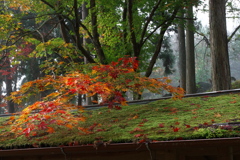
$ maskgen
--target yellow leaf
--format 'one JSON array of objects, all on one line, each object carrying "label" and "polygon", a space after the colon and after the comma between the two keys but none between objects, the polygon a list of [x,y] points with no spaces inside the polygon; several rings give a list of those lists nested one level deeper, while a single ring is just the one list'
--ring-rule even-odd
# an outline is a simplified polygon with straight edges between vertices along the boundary
[{"label": "yellow leaf", "polygon": [[223,116],[219,113],[217,113],[213,116],[216,117],[220,117]]},{"label": "yellow leaf", "polygon": [[129,104],[125,103],[128,101],[122,101],[121,104],[123,106],[127,106]]},{"label": "yellow leaf", "polygon": [[98,72],[96,70],[92,70],[92,74],[96,74]]},{"label": "yellow leaf", "polygon": [[54,92],[50,94],[45,98],[52,97],[53,98],[58,96],[60,93],[56,92]]},{"label": "yellow leaf", "polygon": [[132,119],[136,119],[140,116],[137,115],[132,118]]},{"label": "yellow leaf", "polygon": [[62,46],[66,48],[66,47],[70,44],[66,43]]}]

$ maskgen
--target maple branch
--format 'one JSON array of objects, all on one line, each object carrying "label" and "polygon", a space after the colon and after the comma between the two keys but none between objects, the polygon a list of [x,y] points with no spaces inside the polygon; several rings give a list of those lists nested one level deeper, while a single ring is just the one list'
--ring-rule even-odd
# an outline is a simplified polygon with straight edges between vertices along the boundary
[{"label": "maple branch", "polygon": [[45,0],[41,0],[41,1],[53,9],[55,9],[53,5],[52,5],[48,2]]},{"label": "maple branch", "polygon": [[[79,25],[85,30],[90,38],[91,39],[93,39],[93,36],[92,35],[86,26],[82,23],[80,22],[82,21],[78,21]],[[64,15],[60,15],[62,16],[70,22],[68,23],[71,23],[74,27],[74,24],[71,19],[68,19],[70,18]],[[68,29],[69,31],[71,30],[69,29]],[[74,31],[75,33],[75,30]]]},{"label": "maple branch", "polygon": [[230,36],[227,41],[228,42],[230,42],[233,37],[240,28],[240,25],[236,27],[234,31]]},{"label": "maple branch", "polygon": [[70,41],[67,35],[67,33],[65,29],[69,30],[66,28],[69,28],[65,25],[64,20],[62,17],[63,16],[58,16],[60,23],[59,21],[60,25],[60,29],[63,40],[67,43],[71,42]]},{"label": "maple branch", "polygon": [[[146,77],[149,77],[151,75],[152,71],[153,68],[157,58],[160,53],[162,45],[164,35],[169,26],[171,25],[177,13],[178,13],[179,7],[177,6],[174,10],[174,11],[170,18],[164,21],[166,22],[161,29],[160,33],[160,37],[154,53],[151,59],[145,74]],[[153,35],[153,32],[152,33]]]},{"label": "maple branch", "polygon": [[[76,29],[75,31],[76,37],[76,45],[77,47],[88,60],[91,63],[95,63],[94,59],[91,56],[82,46],[79,39],[80,35],[77,34],[79,34],[79,30],[78,29],[76,33]],[[60,18],[62,27],[67,28],[67,27],[64,22],[63,20],[65,16],[66,19],[66,16],[62,15],[58,18]],[[76,11],[77,6],[77,2],[78,1],[74,0],[74,7],[75,7],[74,9],[75,17],[78,17],[78,13]],[[54,10],[55,10],[55,7],[49,3],[45,0],[40,0],[44,3]],[[63,36],[65,36],[65,40],[67,40],[66,37],[67,39],[66,35]],[[68,17],[68,20],[70,20],[69,22],[71,22],[71,20]]]},{"label": "maple branch", "polygon": [[79,22],[80,26],[86,31],[91,40],[93,40],[93,36],[87,28],[83,23]]},{"label": "maple branch", "polygon": [[199,43],[194,46],[196,46],[202,41],[204,40],[209,47],[210,45],[210,43],[207,37],[206,38],[206,34],[205,36],[204,34],[197,31],[194,31],[199,35],[203,37],[204,38],[200,41],[199,42]]},{"label": "maple branch", "polygon": [[106,59],[105,55],[101,46],[101,44],[99,40],[99,36],[98,31],[96,10],[95,11],[96,7],[96,3],[95,0],[90,0],[91,17],[92,31],[93,38],[92,41],[96,49],[96,51],[100,60],[101,63],[104,64],[106,63]]},{"label": "maple branch", "polygon": [[150,32],[148,36],[143,40],[142,45],[153,35],[156,31],[168,21],[168,19],[165,19],[162,23],[157,26],[152,32]]},{"label": "maple branch", "polygon": [[[34,37],[34,34],[33,33],[38,31],[49,21],[57,17],[54,17],[45,21],[36,29],[32,31],[24,31],[20,28],[17,30],[20,31],[19,35],[14,39],[16,39],[15,42],[11,43],[14,44],[15,44],[22,39],[22,37],[29,35],[33,35]],[[49,34],[48,33],[45,37],[49,35],[50,34],[50,32],[48,32]],[[36,39],[38,39],[40,38],[35,36]],[[15,35],[13,34],[15,33],[11,34],[11,35]],[[58,23],[57,21],[56,25]],[[52,30],[54,29],[53,27]]]},{"label": "maple branch", "polygon": [[90,63],[95,63],[94,59],[92,57],[86,49],[85,50],[81,43],[80,39],[79,28],[80,25],[78,15],[77,0],[74,0],[74,7],[75,21],[76,25],[75,23],[76,27],[75,25],[75,31],[74,29],[76,36],[76,45],[77,47],[87,59]]},{"label": "maple branch", "polygon": [[136,40],[136,36],[134,30],[133,19],[133,15],[132,11],[133,12],[132,10],[133,4],[132,0],[127,0],[127,10],[128,14],[127,18],[128,16],[128,21],[130,33],[131,41],[133,48],[134,53],[134,57],[139,57],[140,52],[140,48],[139,45]]},{"label": "maple branch", "polygon": [[47,13],[49,14],[44,14],[37,16],[30,16],[30,15],[23,17],[25,18],[20,18],[20,20],[26,20],[40,18],[46,16],[56,15],[56,13]]},{"label": "maple branch", "polygon": [[[131,56],[131,50],[130,52],[127,46],[128,42],[127,38],[128,32],[127,34],[127,29],[125,26],[123,29],[123,39],[126,52],[126,56],[127,55]],[[127,20],[127,6],[126,1],[128,0],[125,0],[123,6],[124,4],[123,8],[122,17],[122,21],[123,25],[125,25]]]},{"label": "maple branch", "polygon": [[158,8],[162,0],[159,0],[155,5],[152,10],[145,24],[144,23],[143,31],[141,35],[140,45],[142,46],[144,41],[145,44],[144,37],[145,36],[149,23],[151,22],[152,18],[153,17],[155,12]]},{"label": "maple branch", "polygon": [[163,40],[164,35],[167,29],[162,29],[160,32],[160,37],[154,53],[151,59],[145,74],[146,77],[149,77],[151,75],[152,71],[152,69],[154,65],[156,62],[156,60],[160,52]]},{"label": "maple branch", "polygon": [[[69,41],[67,37],[67,34],[65,30],[66,26],[64,23],[64,20],[62,16],[56,13],[55,12],[55,16],[56,14],[59,20],[61,33],[62,33],[63,39],[67,44]],[[54,6],[52,5],[48,2],[44,0],[40,0],[51,8],[56,12],[57,12]]]},{"label": "maple branch", "polygon": [[183,17],[175,16],[176,19],[180,19],[189,20],[197,20],[197,18],[193,18]]},{"label": "maple branch", "polygon": [[75,18],[75,25],[74,29],[76,36],[76,44],[78,45],[82,45],[80,44],[80,40],[79,27],[80,27],[79,22],[78,11],[77,4],[77,0],[74,0],[74,12],[75,16],[74,14]]},{"label": "maple branch", "polygon": [[178,13],[179,7],[177,7],[174,11],[172,15],[167,19],[166,19],[160,24],[151,32],[150,33],[145,39],[144,38],[143,44],[156,32],[159,28],[169,22],[169,21],[172,22],[175,17],[176,19],[176,14]]}]

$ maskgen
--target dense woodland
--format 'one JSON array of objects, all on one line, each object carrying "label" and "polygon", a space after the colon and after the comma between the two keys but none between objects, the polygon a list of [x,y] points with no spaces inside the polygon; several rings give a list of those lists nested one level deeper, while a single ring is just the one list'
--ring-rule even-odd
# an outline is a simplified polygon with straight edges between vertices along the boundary
[{"label": "dense woodland", "polygon": [[[193,93],[214,90],[224,90],[231,89],[231,79],[240,79],[239,69],[240,33],[240,24],[227,31],[227,20],[239,22],[240,1],[236,0],[209,0],[209,4],[202,0],[112,0],[73,0],[69,1],[61,0],[5,0],[0,3],[1,12],[0,19],[1,23],[0,30],[1,55],[0,60],[0,77],[1,113],[13,113],[21,110],[25,107],[43,99],[46,95],[57,92],[53,88],[41,90],[33,95],[29,95],[27,100],[17,103],[12,100],[3,98],[11,95],[14,91],[18,91],[21,86],[29,82],[43,79],[48,76],[54,79],[58,76],[62,76],[77,71],[84,73],[89,73],[89,67],[96,64],[101,65],[114,64],[119,58],[132,57],[138,62],[138,69],[132,65],[132,70],[144,77],[162,78],[166,76],[172,78],[172,86],[181,86],[187,93]],[[78,105],[85,105],[98,101],[97,94],[88,95],[76,93],[72,100]],[[146,93],[141,96],[133,92],[133,96],[127,94],[129,100],[143,98],[155,98],[155,94]],[[209,25],[204,26],[198,16],[200,12],[209,18]]]}]

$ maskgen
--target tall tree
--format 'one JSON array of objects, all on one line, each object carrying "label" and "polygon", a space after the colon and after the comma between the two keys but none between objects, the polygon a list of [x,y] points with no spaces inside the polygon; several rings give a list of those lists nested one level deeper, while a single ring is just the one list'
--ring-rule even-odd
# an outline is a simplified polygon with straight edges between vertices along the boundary
[{"label": "tall tree", "polygon": [[[186,89],[186,54],[185,37],[185,30],[184,25],[185,21],[184,20],[180,20],[179,24],[178,25],[178,34],[179,50],[179,63],[180,79],[180,87],[182,87],[185,91]],[[181,19],[185,18],[184,17],[184,14],[181,9],[182,14],[181,12],[180,15]]]},{"label": "tall tree", "polygon": [[227,36],[226,23],[226,0],[209,0],[209,4],[210,30],[210,45],[211,49],[212,69],[212,80],[213,90],[225,90],[230,89],[231,85],[230,67],[229,63],[228,46]]},{"label": "tall tree", "polygon": [[[9,96],[10,96],[12,91],[13,91],[13,79],[12,75],[13,76],[11,72],[8,73],[10,74],[5,75],[6,89],[6,95]],[[7,104],[8,113],[14,113],[15,111],[14,105],[13,101],[9,100],[8,99]],[[9,70],[11,68],[10,65],[10,61],[8,57],[6,60],[7,69]]]},{"label": "tall tree", "polygon": [[186,37],[186,93],[195,93],[196,91],[195,73],[195,60],[194,43],[194,28],[193,11],[193,5],[190,5],[187,10],[187,15],[188,21],[187,19]]}]

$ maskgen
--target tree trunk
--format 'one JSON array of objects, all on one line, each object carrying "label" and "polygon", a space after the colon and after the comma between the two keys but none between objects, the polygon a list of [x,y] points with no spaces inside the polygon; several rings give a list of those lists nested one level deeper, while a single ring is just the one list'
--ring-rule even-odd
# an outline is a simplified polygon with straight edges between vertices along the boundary
[{"label": "tree trunk", "polygon": [[151,75],[153,68],[160,53],[161,49],[164,36],[165,33],[170,25],[172,25],[172,23],[179,10],[178,6],[174,11],[170,18],[163,24],[161,26],[161,30],[159,35],[159,39],[157,43],[156,48],[152,57],[151,58],[150,62],[146,71],[145,76],[148,77]]},{"label": "tree trunk", "polygon": [[[4,103],[3,100],[3,96],[2,98],[3,93],[2,89],[3,83],[2,76],[0,79],[0,87],[1,85],[0,90],[0,103],[3,104]],[[0,107],[0,114],[4,114],[5,112],[4,111],[4,107]]]},{"label": "tree trunk", "polygon": [[141,51],[141,47],[137,41],[136,35],[134,30],[133,15],[133,1],[131,0],[127,0],[127,13],[128,25],[130,33],[130,38],[132,46],[133,54],[134,52],[134,57],[138,58],[136,59],[139,60],[140,53]]},{"label": "tree trunk", "polygon": [[231,79],[229,62],[228,47],[227,39],[226,22],[226,15],[225,0],[209,0],[209,7],[210,29],[210,44],[211,48],[212,70],[212,82],[213,88],[211,88],[215,91],[220,90],[225,90],[230,89],[231,85]]},{"label": "tree trunk", "polygon": [[154,66],[158,57],[160,53],[164,37],[164,35],[167,29],[167,27],[166,27],[162,29],[159,36],[160,37],[158,41],[158,43],[156,47],[155,51],[151,59],[147,69],[145,73],[146,78],[147,77],[150,77],[151,74]]},{"label": "tree trunk", "polygon": [[107,63],[105,55],[100,42],[99,37],[98,31],[97,18],[96,7],[95,9],[96,4],[95,0],[90,0],[91,17],[92,32],[93,38],[92,43],[94,44],[96,51],[98,57],[101,63],[101,64],[105,64]]},{"label": "tree trunk", "polygon": [[[9,74],[5,76],[6,90],[6,95],[9,96],[10,96],[13,90],[12,87],[12,79],[11,74]],[[7,103],[8,113],[13,113],[15,112],[14,105],[13,101],[9,100],[7,100]],[[9,69],[10,67],[10,62],[8,58],[6,61],[6,65]]]},{"label": "tree trunk", "polygon": [[194,44],[194,29],[193,12],[193,7],[191,6],[190,5],[187,11],[187,15],[188,21],[187,19],[186,37],[186,93],[188,94],[195,93],[196,91],[195,73],[195,61]]},{"label": "tree trunk", "polygon": [[[179,25],[178,26],[178,34],[179,50],[179,61],[180,77],[180,87],[184,89],[185,91],[186,89],[186,55],[185,40],[185,36],[184,21],[181,21]],[[184,16],[184,14],[181,14],[182,19]]]},{"label": "tree trunk", "polygon": [[[85,98],[86,96],[85,103],[86,101],[86,105],[91,105],[94,103],[91,101],[98,101],[97,96],[98,95],[91,97],[90,97],[86,95]],[[82,6],[82,18],[83,20],[87,18],[86,17],[88,16],[88,8],[85,6],[87,5],[85,1]],[[87,49],[87,44],[91,43],[90,39],[84,38],[83,39],[83,46],[85,46],[86,51],[89,52],[88,47]],[[89,63],[87,59],[88,58],[84,58],[84,62],[85,64]],[[80,101],[78,101],[79,105],[80,105]],[[105,59],[104,57],[103,59]],[[82,98],[81,100],[82,102]],[[81,105],[82,103],[81,101]]]},{"label": "tree trunk", "polygon": [[[86,19],[86,18],[88,15],[88,8],[86,7],[87,3],[85,1],[82,6],[82,20]],[[91,43],[89,39],[88,39],[83,36],[83,45],[85,48],[87,52],[89,52],[87,46],[87,44]],[[90,97],[86,95],[85,98],[85,99],[86,104],[84,105],[92,105],[91,97]],[[84,57],[84,62],[85,64],[89,63],[86,57]],[[80,105],[80,102],[78,102],[79,104]],[[82,98],[81,100],[82,102]],[[81,105],[82,103],[81,101]]]}]

